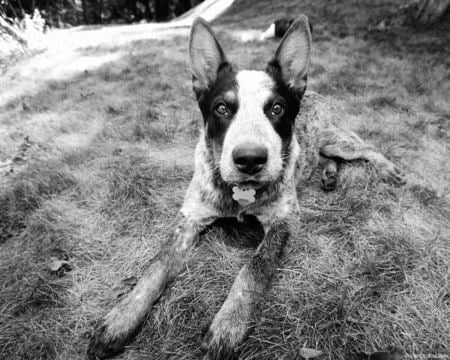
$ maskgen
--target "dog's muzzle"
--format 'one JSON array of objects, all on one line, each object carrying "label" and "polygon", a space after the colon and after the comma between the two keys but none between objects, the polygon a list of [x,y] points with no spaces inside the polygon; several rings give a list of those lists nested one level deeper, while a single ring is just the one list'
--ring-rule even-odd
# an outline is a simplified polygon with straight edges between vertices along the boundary
[{"label": "dog's muzzle", "polygon": [[244,144],[238,145],[233,149],[232,154],[233,161],[235,166],[239,172],[248,175],[255,175],[262,171],[267,162],[268,158],[268,151],[267,147],[261,145],[255,144]]}]

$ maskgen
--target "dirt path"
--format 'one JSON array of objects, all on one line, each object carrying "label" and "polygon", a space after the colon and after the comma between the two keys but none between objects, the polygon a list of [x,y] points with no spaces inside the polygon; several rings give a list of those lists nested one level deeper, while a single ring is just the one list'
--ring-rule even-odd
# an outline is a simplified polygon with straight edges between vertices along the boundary
[{"label": "dirt path", "polygon": [[[32,141],[42,143],[57,142],[77,146],[84,145],[98,129],[95,119],[88,124],[81,120],[79,136],[61,134],[52,128],[59,126],[57,118],[76,108],[76,98],[71,106],[58,107],[62,110],[55,111],[52,117],[42,115],[42,109],[47,108],[46,102],[53,102],[41,94],[48,91],[49,87],[60,87],[55,84],[68,83],[87,74],[104,69],[119,61],[128,50],[131,55],[130,44],[149,40],[166,41],[180,36],[187,37],[191,22],[199,15],[210,21],[215,19],[232,4],[235,0],[206,0],[181,17],[166,23],[151,23],[127,25],[88,27],[83,26],[62,30],[56,30],[48,34],[40,45],[43,49],[34,56],[26,58],[9,68],[0,78],[0,107],[1,111],[0,122],[0,164],[5,171],[9,170],[12,160],[26,137]],[[83,99],[99,89],[79,84],[71,95],[74,98],[79,96]],[[35,102],[35,98],[41,98],[40,105]],[[55,89],[56,95],[59,89]]]},{"label": "dirt path", "polygon": [[189,26],[196,17],[200,16],[210,21],[214,20],[232,4],[235,0],[207,0],[197,6],[181,17],[167,23],[153,23],[98,27],[76,27],[66,30],[57,30],[50,33],[44,41],[45,50],[41,53],[28,59],[24,60],[13,66],[0,78],[2,85],[0,89],[0,107],[5,106],[15,98],[31,94],[39,90],[39,86],[44,82],[72,77],[83,72],[96,69],[107,63],[116,60],[114,55],[95,56],[83,54],[81,49],[98,46],[111,47],[120,47],[133,41],[153,39],[168,39],[176,36],[187,35]]}]

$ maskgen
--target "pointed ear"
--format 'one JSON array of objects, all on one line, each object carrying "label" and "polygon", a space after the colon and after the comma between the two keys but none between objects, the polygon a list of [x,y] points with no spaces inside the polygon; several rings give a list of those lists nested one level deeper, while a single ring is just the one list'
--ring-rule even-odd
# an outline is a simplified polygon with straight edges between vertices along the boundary
[{"label": "pointed ear", "polygon": [[284,36],[277,50],[274,58],[269,64],[269,69],[274,68],[281,72],[281,76],[285,83],[300,93],[304,92],[306,88],[306,76],[310,60],[311,46],[312,43],[310,27],[308,19],[305,15],[302,15],[294,21]]},{"label": "pointed ear", "polygon": [[188,48],[191,70],[193,77],[193,82],[194,88],[199,90],[208,88],[210,84],[216,80],[217,74],[223,65],[229,64],[220,45],[208,23],[203,18],[196,18],[192,26],[189,41],[189,48]]}]

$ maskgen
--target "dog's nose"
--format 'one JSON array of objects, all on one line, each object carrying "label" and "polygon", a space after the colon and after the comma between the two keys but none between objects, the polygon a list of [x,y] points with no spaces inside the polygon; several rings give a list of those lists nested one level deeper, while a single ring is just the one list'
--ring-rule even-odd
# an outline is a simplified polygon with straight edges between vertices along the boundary
[{"label": "dog's nose", "polygon": [[256,174],[262,170],[264,166],[267,162],[268,155],[268,151],[266,147],[258,145],[252,144],[246,144],[244,145],[236,146],[232,153],[233,160],[238,170],[243,173],[250,175]]}]

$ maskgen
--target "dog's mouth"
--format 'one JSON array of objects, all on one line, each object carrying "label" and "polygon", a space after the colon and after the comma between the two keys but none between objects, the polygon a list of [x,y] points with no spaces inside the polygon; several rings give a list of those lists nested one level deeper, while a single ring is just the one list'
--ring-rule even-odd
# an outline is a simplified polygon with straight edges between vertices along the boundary
[{"label": "dog's mouth", "polygon": [[243,189],[258,189],[264,186],[264,183],[259,181],[253,180],[249,180],[247,181],[243,181],[235,183],[236,186]]}]

